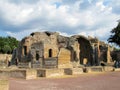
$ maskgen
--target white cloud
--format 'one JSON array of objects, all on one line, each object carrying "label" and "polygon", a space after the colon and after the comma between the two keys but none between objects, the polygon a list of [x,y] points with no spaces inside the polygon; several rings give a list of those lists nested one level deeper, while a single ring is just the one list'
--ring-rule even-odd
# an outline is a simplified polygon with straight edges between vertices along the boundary
[{"label": "white cloud", "polygon": [[21,40],[21,38],[28,36],[33,32],[42,32],[46,30],[38,29],[32,29],[30,30],[25,30],[18,32],[12,32],[8,31],[6,32],[9,36],[16,37],[17,37],[18,40]]},{"label": "white cloud", "polygon": [[[103,37],[108,38],[108,31],[109,33],[111,29],[116,26],[116,22],[120,17],[119,15],[115,8],[117,8],[120,4],[119,0],[117,0],[115,1],[113,0],[88,0],[65,0],[67,1],[61,0],[37,0],[37,2],[27,3],[30,1],[28,0],[25,3],[24,0],[20,3],[19,4],[20,1],[16,3],[12,3],[16,1],[14,0],[11,1],[13,2],[9,2],[12,0],[1,0],[0,3],[0,14],[1,12],[0,20],[2,17],[2,21],[0,21],[0,23],[8,25],[7,26],[7,30],[6,27],[0,27],[0,29],[6,30],[8,35],[12,35],[20,39],[25,36],[32,32],[36,31],[42,30],[53,31],[57,31],[61,32],[62,35],[68,35],[66,36],[73,34],[83,34],[87,36],[88,35],[99,37],[101,39],[103,39]],[[114,13],[114,11],[117,12],[117,13]],[[16,32],[13,31],[17,30],[16,31]],[[23,35],[18,35],[21,34]],[[33,0],[29,0],[31,1]],[[114,5],[113,2],[114,1]]]}]

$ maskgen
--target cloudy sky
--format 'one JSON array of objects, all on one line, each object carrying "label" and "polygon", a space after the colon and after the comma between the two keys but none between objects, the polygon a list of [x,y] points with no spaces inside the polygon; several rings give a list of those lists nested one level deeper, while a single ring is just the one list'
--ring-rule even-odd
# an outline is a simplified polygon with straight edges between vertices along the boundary
[{"label": "cloudy sky", "polygon": [[24,37],[28,35],[32,32],[41,31],[55,31],[59,32],[63,35],[71,35],[78,34],[88,36],[88,35],[92,36],[97,37],[101,40],[102,40],[106,41],[110,34],[111,29],[117,26],[117,20],[119,20],[120,18],[120,0],[0,0],[0,36],[11,36],[15,37],[20,40]]}]

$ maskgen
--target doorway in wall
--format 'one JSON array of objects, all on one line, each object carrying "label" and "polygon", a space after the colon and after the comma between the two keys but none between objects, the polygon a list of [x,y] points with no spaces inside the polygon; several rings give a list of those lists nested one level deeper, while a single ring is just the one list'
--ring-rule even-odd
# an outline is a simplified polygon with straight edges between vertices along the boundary
[{"label": "doorway in wall", "polygon": [[52,57],[52,49],[49,49],[49,52],[48,50],[49,54],[48,53],[49,57]]}]

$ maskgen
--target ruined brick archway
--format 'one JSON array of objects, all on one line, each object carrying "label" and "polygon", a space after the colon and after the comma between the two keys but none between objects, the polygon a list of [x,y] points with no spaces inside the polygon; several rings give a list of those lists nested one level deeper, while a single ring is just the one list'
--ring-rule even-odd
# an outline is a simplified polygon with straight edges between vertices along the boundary
[{"label": "ruined brick archway", "polygon": [[80,47],[80,54],[79,52],[80,60],[80,64],[82,64],[91,65],[89,66],[93,65],[92,58],[92,48],[90,43],[88,39],[82,36],[80,36],[77,38],[80,45],[79,49]]}]

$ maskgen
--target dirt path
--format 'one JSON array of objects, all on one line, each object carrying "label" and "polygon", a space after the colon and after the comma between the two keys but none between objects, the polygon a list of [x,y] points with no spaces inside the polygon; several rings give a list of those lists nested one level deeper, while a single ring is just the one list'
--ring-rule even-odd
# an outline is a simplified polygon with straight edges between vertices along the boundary
[{"label": "dirt path", "polygon": [[45,79],[29,80],[14,79],[10,79],[10,90],[120,90],[120,72],[110,72],[108,73],[92,74],[83,74],[76,77],[66,78],[53,78],[49,79],[43,78]]}]

